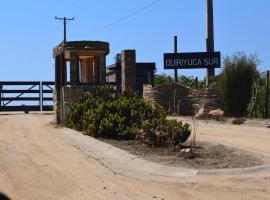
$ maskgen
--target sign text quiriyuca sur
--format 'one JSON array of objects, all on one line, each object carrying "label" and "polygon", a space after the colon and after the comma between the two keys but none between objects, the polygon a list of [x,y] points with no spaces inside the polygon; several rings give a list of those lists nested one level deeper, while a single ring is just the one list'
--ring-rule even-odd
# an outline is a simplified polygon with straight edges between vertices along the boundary
[{"label": "sign text quiriyuca sur", "polygon": [[214,53],[208,52],[201,52],[197,53],[165,53],[164,56],[164,68],[167,69],[183,69],[202,68],[218,68],[222,65],[221,64],[220,52],[212,52]]}]

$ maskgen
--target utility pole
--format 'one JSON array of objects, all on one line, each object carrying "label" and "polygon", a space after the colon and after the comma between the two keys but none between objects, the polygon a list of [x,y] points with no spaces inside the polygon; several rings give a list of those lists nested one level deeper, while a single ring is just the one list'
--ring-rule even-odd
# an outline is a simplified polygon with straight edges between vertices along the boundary
[{"label": "utility pole", "polygon": [[265,110],[265,118],[268,119],[269,117],[269,71],[267,71],[266,76],[266,95]]},{"label": "utility pole", "polygon": [[[178,40],[177,36],[174,36],[174,53],[178,53]],[[174,70],[174,79],[175,83],[178,83],[178,71],[176,67]]]},{"label": "utility pole", "polygon": [[[214,52],[214,25],[213,8],[213,0],[206,0],[207,14],[207,29],[206,46],[207,52]],[[215,69],[213,68],[208,68],[207,70],[206,83],[207,87],[211,81],[212,81],[215,76]]]},{"label": "utility pole", "polygon": [[70,18],[65,17],[61,18],[60,18],[56,16],[55,19],[58,20],[59,20],[63,21],[64,25],[64,43],[66,43],[67,39],[66,35],[67,35],[66,27],[67,23],[67,21],[71,21],[75,20],[74,17]]}]

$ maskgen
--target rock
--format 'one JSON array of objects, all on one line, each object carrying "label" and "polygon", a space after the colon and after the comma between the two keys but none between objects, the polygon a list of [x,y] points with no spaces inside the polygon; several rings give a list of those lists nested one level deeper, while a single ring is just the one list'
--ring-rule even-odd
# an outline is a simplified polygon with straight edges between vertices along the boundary
[{"label": "rock", "polygon": [[169,115],[173,116],[178,116],[177,113],[174,112]]},{"label": "rock", "polygon": [[191,151],[191,149],[189,148],[185,149],[183,149],[182,148],[181,153],[190,153]]},{"label": "rock", "polygon": [[213,110],[208,113],[208,116],[211,118],[213,118],[219,121],[223,119],[224,117],[224,111],[220,109],[216,109],[218,110]]},{"label": "rock", "polygon": [[189,153],[191,152],[191,149],[185,149],[187,150],[184,152]]},{"label": "rock", "polygon": [[208,115],[206,111],[205,110],[204,106],[202,107],[201,107],[197,113],[196,113],[194,117],[197,119],[204,119],[208,117]]},{"label": "rock", "polygon": [[240,125],[245,123],[246,119],[244,118],[237,118],[233,120],[232,119],[232,124],[236,125]]},{"label": "rock", "polygon": [[181,151],[182,153],[186,152],[186,149],[182,149]]}]

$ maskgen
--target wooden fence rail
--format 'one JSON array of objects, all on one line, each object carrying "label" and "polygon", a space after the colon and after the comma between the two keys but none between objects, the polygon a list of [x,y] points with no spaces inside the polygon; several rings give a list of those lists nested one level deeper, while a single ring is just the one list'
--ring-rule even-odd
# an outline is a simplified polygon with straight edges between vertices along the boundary
[{"label": "wooden fence rail", "polygon": [[[25,81],[2,81],[0,84],[0,111],[27,111],[25,112],[32,111],[53,111],[53,98],[52,96],[55,82],[47,82]],[[51,105],[44,105],[44,102],[50,102]],[[24,105],[23,102],[29,103],[31,105]],[[45,93],[48,96],[44,96]],[[13,88],[16,87],[16,89]]]}]

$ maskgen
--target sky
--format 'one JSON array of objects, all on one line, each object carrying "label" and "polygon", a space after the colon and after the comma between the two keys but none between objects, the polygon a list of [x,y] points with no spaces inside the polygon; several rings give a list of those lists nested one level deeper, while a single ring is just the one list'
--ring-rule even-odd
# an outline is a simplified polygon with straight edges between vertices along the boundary
[{"label": "sky", "polygon": [[[165,73],[170,75],[174,74],[172,70],[164,70],[163,61],[163,54],[173,52],[173,35],[179,36],[179,52],[202,52],[206,50],[206,0],[161,0],[149,8],[149,6],[155,0],[113,0],[46,0],[41,1],[33,0],[11,0],[1,1],[0,12],[0,81],[32,81],[54,80],[54,61],[52,57],[52,49],[63,40],[63,25],[60,21],[54,20],[55,16],[62,17],[75,17],[75,21],[71,21],[68,25],[68,40],[93,40],[106,41],[110,43],[111,52],[107,59],[107,65],[113,64],[115,55],[125,49],[136,49],[137,57],[137,62],[155,62],[157,67],[157,73],[161,74]],[[261,61],[259,68],[262,72],[270,68],[270,0],[214,0],[215,50],[220,51],[223,57],[232,55],[236,52],[244,52],[248,54],[256,54]],[[189,76],[204,78],[206,69],[192,70],[179,70],[179,74]],[[216,74],[220,73],[221,69],[217,69]],[[136,12],[146,7],[142,12]],[[121,20],[128,16],[127,20]]]}]

